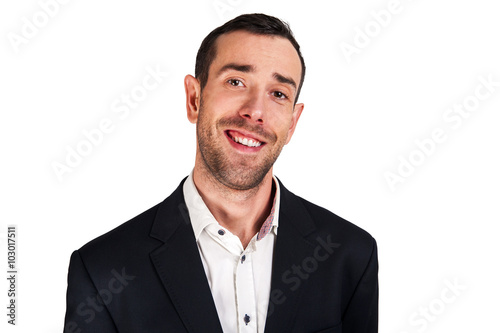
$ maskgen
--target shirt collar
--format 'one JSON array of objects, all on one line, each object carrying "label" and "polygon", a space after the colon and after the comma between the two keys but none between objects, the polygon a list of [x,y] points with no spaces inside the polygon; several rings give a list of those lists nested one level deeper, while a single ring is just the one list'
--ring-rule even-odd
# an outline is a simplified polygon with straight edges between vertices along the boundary
[{"label": "shirt collar", "polygon": [[[210,224],[219,224],[206,205],[200,195],[193,181],[193,172],[191,172],[183,186],[183,191],[186,204],[196,240],[198,240],[203,230]],[[277,235],[279,217],[280,199],[280,189],[279,184],[275,176],[273,174],[273,180],[276,188],[275,195],[271,212],[267,219],[266,219],[258,233],[257,240],[262,240],[268,233],[272,232]]]}]

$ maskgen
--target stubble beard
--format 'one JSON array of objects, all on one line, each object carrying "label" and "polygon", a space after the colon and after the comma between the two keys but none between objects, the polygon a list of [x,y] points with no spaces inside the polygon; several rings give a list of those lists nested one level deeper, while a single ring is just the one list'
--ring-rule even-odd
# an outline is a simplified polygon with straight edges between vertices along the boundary
[{"label": "stubble beard", "polygon": [[[199,151],[205,167],[209,172],[213,178],[223,185],[231,189],[244,191],[258,188],[279,156],[284,145],[284,138],[278,141],[277,136],[273,133],[265,132],[261,127],[251,126],[246,119],[241,117],[227,118],[220,119],[216,124],[215,129],[211,128],[209,120],[205,115],[202,102],[201,101],[197,126],[197,134]],[[255,164],[255,158],[251,156],[240,158],[236,161],[223,150],[221,145],[226,144],[221,141],[227,139],[220,136],[221,128],[229,128],[236,129],[243,129],[250,132],[260,134],[266,141],[266,145],[270,147],[274,144],[275,149],[265,152],[259,152],[259,159],[259,163]]]}]

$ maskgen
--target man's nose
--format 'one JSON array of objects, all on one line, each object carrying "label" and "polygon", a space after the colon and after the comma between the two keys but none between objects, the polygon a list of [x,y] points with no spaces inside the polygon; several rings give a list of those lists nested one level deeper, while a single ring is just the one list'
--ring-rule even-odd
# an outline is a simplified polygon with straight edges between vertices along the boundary
[{"label": "man's nose", "polygon": [[253,122],[260,123],[264,123],[265,110],[264,112],[265,104],[265,92],[255,90],[248,95],[248,99],[239,112],[241,117],[245,118]]}]

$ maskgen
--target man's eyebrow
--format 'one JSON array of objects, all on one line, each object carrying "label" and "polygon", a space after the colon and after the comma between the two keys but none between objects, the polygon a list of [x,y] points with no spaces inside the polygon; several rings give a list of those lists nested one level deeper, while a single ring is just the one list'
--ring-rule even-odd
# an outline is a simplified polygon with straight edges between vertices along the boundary
[{"label": "man's eyebrow", "polygon": [[255,70],[254,66],[250,65],[245,65],[234,63],[230,63],[225,65],[217,72],[217,76],[221,75],[223,73],[230,70],[235,70],[241,72],[247,73],[255,71]]},{"label": "man's eyebrow", "polygon": [[292,78],[288,77],[286,77],[278,73],[274,73],[273,76],[275,79],[281,83],[292,85],[295,90],[297,89],[297,86],[295,82]]}]

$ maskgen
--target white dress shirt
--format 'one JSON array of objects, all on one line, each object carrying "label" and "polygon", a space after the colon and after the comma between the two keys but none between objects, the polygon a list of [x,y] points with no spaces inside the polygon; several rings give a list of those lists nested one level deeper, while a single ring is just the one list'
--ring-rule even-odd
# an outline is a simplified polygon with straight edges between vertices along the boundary
[{"label": "white dress shirt", "polygon": [[225,333],[264,333],[270,291],[272,264],[274,246],[277,234],[280,197],[280,192],[277,180],[273,177],[276,188],[273,209],[260,230],[252,239],[245,250],[238,237],[219,224],[205,204],[198,192],[193,180],[192,172],[183,185],[183,191],[195,237],[222,328]]}]

